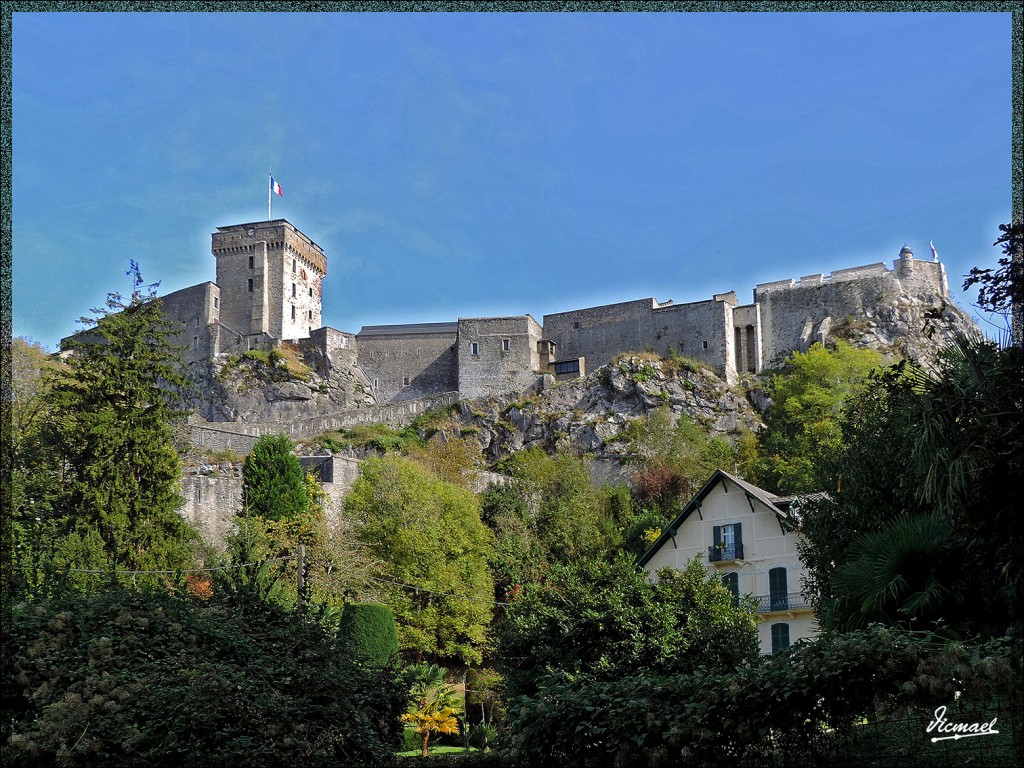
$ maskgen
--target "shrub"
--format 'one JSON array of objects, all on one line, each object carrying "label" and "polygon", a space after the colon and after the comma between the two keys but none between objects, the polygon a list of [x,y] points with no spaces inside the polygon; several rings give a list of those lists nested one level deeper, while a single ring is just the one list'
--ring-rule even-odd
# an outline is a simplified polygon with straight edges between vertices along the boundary
[{"label": "shrub", "polygon": [[258,362],[268,365],[271,365],[270,353],[266,351],[255,349],[246,351],[243,355],[243,358],[247,360]]},{"label": "shrub", "polygon": [[401,738],[400,714],[406,707],[406,694],[393,669],[362,669],[318,626],[242,594],[217,590],[202,602],[160,592],[119,589],[105,594],[18,605],[11,614],[3,688],[5,715],[12,730],[4,751],[7,765],[61,764],[66,766],[127,764],[230,765],[270,764],[335,765],[341,762],[384,762]]},{"label": "shrub", "polygon": [[[923,734],[936,705],[950,704],[950,710],[970,707],[970,701],[998,709],[1001,701],[1011,707],[1020,677],[1020,646],[1003,639],[979,646],[934,643],[933,638],[876,627],[847,635],[826,635],[813,642],[799,643],[782,653],[728,670],[697,669],[669,675],[636,673],[605,681],[587,680],[575,683],[560,675],[541,679],[538,695],[516,699],[509,708],[509,755],[516,764],[571,763],[591,766],[700,765],[886,765],[898,751],[900,765],[949,764]],[[879,724],[895,714],[903,718],[913,739],[878,745]],[[1017,765],[1011,748],[1003,753],[988,752],[980,764]],[[862,763],[848,759],[854,751],[872,753],[873,759]],[[858,727],[869,717],[871,727]],[[965,714],[961,721],[980,720]]]},{"label": "shrub", "polygon": [[305,484],[305,475],[297,458],[292,452],[293,444],[285,434],[260,436],[245,462],[243,470],[243,501],[245,514],[272,520],[288,519],[306,510],[308,503],[308,496]]},{"label": "shrub", "polygon": [[280,367],[287,371],[290,376],[306,382],[310,381],[312,370],[302,361],[302,354],[298,346],[292,343],[283,343],[272,350],[269,357],[271,363],[276,367]]},{"label": "shrub", "polygon": [[717,575],[710,574],[696,557],[683,570],[662,569],[655,584],[636,566],[634,558],[623,554],[610,561],[580,558],[567,565],[552,565],[543,583],[526,584],[507,607],[505,620],[497,626],[498,651],[508,696],[536,695],[544,676],[558,673],[571,680],[612,680],[642,671],[669,674],[692,670],[731,669],[757,658],[757,638],[753,614],[734,604],[733,597]]},{"label": "shrub", "polygon": [[398,635],[392,611],[387,605],[376,603],[350,603],[345,606],[338,629],[338,641],[354,657],[375,666],[385,666],[398,652]]}]

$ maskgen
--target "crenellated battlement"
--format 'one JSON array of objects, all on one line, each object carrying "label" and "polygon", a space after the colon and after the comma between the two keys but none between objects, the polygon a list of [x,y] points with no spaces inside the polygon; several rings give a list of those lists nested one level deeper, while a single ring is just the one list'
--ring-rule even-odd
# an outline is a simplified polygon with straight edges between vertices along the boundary
[{"label": "crenellated battlement", "polygon": [[754,301],[757,302],[768,293],[779,291],[802,290],[840,282],[876,279],[880,281],[891,280],[906,281],[906,285],[901,286],[909,293],[917,293],[921,291],[936,291],[943,296],[948,296],[948,287],[944,268],[941,262],[915,260],[909,247],[904,246],[891,269],[883,262],[833,270],[829,275],[820,273],[800,277],[757,284],[754,289]]}]

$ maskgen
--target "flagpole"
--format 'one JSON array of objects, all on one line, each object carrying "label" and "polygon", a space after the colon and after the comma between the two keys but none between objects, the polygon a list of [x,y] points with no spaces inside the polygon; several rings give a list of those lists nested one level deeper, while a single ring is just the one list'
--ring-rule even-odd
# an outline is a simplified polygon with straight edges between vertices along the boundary
[{"label": "flagpole", "polygon": [[272,202],[272,190],[271,186],[272,172],[272,168],[271,168],[268,175],[268,216],[267,218],[268,222],[272,220],[271,212]]}]

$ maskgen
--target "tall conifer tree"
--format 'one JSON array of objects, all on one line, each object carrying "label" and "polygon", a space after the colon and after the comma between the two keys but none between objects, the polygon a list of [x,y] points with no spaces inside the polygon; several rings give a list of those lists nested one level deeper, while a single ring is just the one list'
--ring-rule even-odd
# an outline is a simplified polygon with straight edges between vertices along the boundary
[{"label": "tall conifer tree", "polygon": [[172,423],[185,414],[177,407],[188,382],[173,336],[178,329],[163,316],[155,285],[145,285],[137,263],[132,261],[128,274],[134,283],[129,299],[117,293],[108,294],[106,308],[93,310],[96,325],[80,334],[70,345],[73,350],[65,368],[55,372],[51,393],[55,410],[46,430],[63,478],[63,539],[58,556],[65,566],[137,570],[170,570],[190,567],[194,559],[191,544],[197,534],[176,512],[182,501],[179,494],[180,460],[172,441]]}]

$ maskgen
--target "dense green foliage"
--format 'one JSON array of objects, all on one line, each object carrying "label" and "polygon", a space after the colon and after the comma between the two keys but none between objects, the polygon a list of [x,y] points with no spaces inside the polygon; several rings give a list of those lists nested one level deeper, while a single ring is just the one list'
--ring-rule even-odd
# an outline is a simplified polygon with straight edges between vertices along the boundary
[{"label": "dense green foliage", "polygon": [[234,518],[235,528],[226,541],[229,559],[240,568],[232,572],[235,585],[252,590],[266,600],[286,609],[296,608],[300,603],[297,577],[299,544],[304,547],[304,587],[301,604],[326,627],[337,627],[345,600],[359,600],[366,594],[375,562],[359,545],[345,520],[331,527],[327,521],[325,505],[330,500],[312,475],[305,475],[304,482],[308,503],[305,509],[286,518],[274,520],[252,515],[239,515]]},{"label": "dense green foliage", "polygon": [[551,564],[571,562],[581,557],[592,557],[616,547],[621,543],[622,530],[631,515],[631,500],[624,488],[598,488],[591,478],[588,459],[566,450],[550,455],[535,447],[515,453],[504,462],[504,468],[512,478],[510,482],[489,487],[482,496],[482,517],[495,533],[495,544],[492,564],[498,596],[503,600],[521,585],[539,580]]},{"label": "dense green foliage", "polygon": [[852,628],[874,621],[915,626],[942,624],[955,635],[984,631],[999,633],[1021,618],[1023,578],[1019,555],[1024,549],[1024,525],[1013,501],[1023,479],[1021,460],[1024,436],[1024,399],[1021,395],[1021,350],[978,339],[960,339],[943,350],[932,370],[903,362],[872,378],[865,391],[848,405],[842,421],[844,444],[820,463],[819,471],[829,496],[804,506],[802,555],[809,569],[809,585],[816,598],[819,620],[827,627]]},{"label": "dense green foliage", "polygon": [[[721,765],[852,765],[860,749],[873,765],[892,765],[893,751],[879,752],[874,740],[878,732],[864,721],[896,714],[909,724],[909,738],[898,744],[904,765],[928,760],[929,752],[944,754],[925,738],[925,728],[937,705],[949,705],[950,720],[980,721],[977,711],[957,717],[969,703],[986,707],[1013,706],[1021,678],[1020,649],[1004,639],[981,646],[947,645],[923,636],[877,628],[845,635],[834,634],[793,646],[784,653],[749,661],[731,669],[718,666],[665,675],[626,671],[610,680],[573,681],[565,678],[547,678],[536,695],[513,699],[509,711],[508,757],[518,765],[577,764],[592,766]],[[999,752],[986,745],[986,765],[1017,765],[1007,736]]]},{"label": "dense green foliage", "polygon": [[632,456],[635,469],[632,478],[636,506],[661,511],[667,519],[671,519],[717,469],[732,470],[736,461],[736,450],[723,438],[710,436],[700,424],[685,416],[674,417],[669,409],[661,408],[646,416],[629,423],[617,439],[626,443]]},{"label": "dense green foliage", "polygon": [[733,595],[696,559],[680,572],[666,569],[658,573],[658,581],[652,584],[631,557],[623,555],[611,561],[588,559],[551,567],[545,581],[525,585],[507,608],[506,619],[497,627],[499,659],[509,695],[534,695],[546,676],[561,675],[570,680],[588,679],[609,680],[643,670],[663,674],[734,667],[750,661],[757,656],[757,639],[753,613],[734,605]]},{"label": "dense green foliage", "polygon": [[675,515],[653,509],[646,509],[636,514],[627,525],[623,537],[623,549],[638,558],[642,556],[658,538],[664,528],[674,519]]},{"label": "dense green foliage", "polygon": [[[173,443],[173,424],[180,416],[178,395],[188,387],[173,336],[177,329],[164,317],[153,286],[145,286],[135,263],[128,273],[134,283],[130,298],[109,294],[105,310],[96,310],[95,325],[70,343],[74,353],[63,365],[47,365],[40,380],[33,385],[28,374],[20,380],[45,399],[45,408],[25,396],[18,404],[21,432],[15,444],[13,533],[20,578],[15,588],[29,595],[47,594],[66,586],[92,588],[118,570],[171,571],[192,565],[195,533],[178,514],[180,461]],[[172,582],[173,576],[155,574],[148,580]],[[68,573],[69,569],[91,569],[98,573]]]},{"label": "dense green foliage", "polygon": [[382,580],[378,585],[384,601],[394,610],[402,650],[414,656],[480,662],[486,642],[493,597],[493,583],[487,562],[493,538],[481,521],[478,497],[463,487],[441,479],[411,459],[390,455],[365,460],[345,502],[346,512],[367,552],[379,561]]},{"label": "dense green foliage", "polygon": [[820,462],[827,460],[843,447],[843,438],[840,421],[844,404],[861,390],[870,372],[883,364],[883,356],[872,350],[855,348],[839,340],[833,350],[816,343],[805,353],[795,353],[787,360],[787,370],[772,377],[768,390],[772,404],[765,416],[766,429],[759,435],[758,458],[755,462],[751,479],[758,485],[772,492],[784,494],[807,493],[821,490],[817,468]]},{"label": "dense green foliage", "polygon": [[13,733],[5,748],[7,765],[108,765],[119,764],[248,765],[273,764],[334,765],[340,762],[381,762],[400,739],[399,716],[406,706],[406,692],[391,670],[371,671],[353,663],[340,646],[316,625],[241,594],[217,593],[206,602],[188,601],[157,590],[142,592],[116,590],[99,596],[67,598],[17,606],[9,629],[12,654],[3,684],[5,711],[13,720]]},{"label": "dense green foliage", "polygon": [[375,666],[383,666],[395,658],[399,649],[398,636],[393,613],[387,605],[376,603],[350,603],[345,605],[338,628],[338,642],[354,658]]},{"label": "dense green foliage", "polygon": [[262,518],[269,521],[284,520],[306,511],[308,503],[305,476],[297,457],[293,453],[293,443],[285,434],[260,436],[246,459],[243,469],[243,514]]}]

